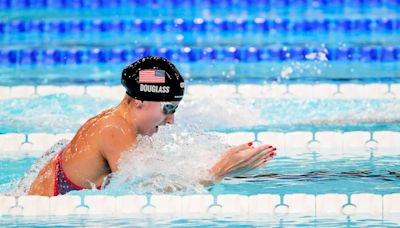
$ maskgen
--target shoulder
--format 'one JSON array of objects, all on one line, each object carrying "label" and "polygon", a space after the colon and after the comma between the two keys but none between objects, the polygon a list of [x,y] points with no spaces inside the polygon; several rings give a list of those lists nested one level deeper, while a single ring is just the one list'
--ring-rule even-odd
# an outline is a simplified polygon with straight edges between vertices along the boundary
[{"label": "shoulder", "polygon": [[128,123],[125,119],[113,113],[112,110],[107,110],[90,119],[85,123],[83,128],[86,128],[86,137],[101,151],[107,151],[111,148],[119,148],[124,149],[129,146],[136,143],[136,132],[135,128]]},{"label": "shoulder", "polygon": [[136,145],[136,131],[134,130],[134,126],[130,126],[128,122],[121,117],[114,115],[109,116],[105,117],[98,121],[97,133],[93,133],[96,135],[96,142],[99,151],[102,155],[108,162],[112,170],[116,170],[116,165],[122,153],[127,151]]},{"label": "shoulder", "polygon": [[109,115],[109,116],[102,118],[98,121],[97,128],[97,132],[99,137],[109,139],[122,139],[126,138],[127,139],[136,138],[136,131],[134,130],[134,126],[132,126],[123,118],[119,116],[115,115]]}]

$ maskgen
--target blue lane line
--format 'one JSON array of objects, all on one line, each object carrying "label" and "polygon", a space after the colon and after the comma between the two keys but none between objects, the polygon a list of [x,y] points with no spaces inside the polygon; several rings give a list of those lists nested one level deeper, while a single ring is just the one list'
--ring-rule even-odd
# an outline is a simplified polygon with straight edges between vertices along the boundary
[{"label": "blue lane line", "polygon": [[344,32],[383,31],[396,31],[400,30],[400,18],[387,19],[383,18],[379,19],[332,19],[310,20],[299,20],[279,19],[269,20],[264,18],[228,20],[218,18],[211,20],[206,20],[201,18],[191,19],[183,19],[179,18],[174,20],[169,19],[141,20],[143,19],[125,20],[41,20],[23,21],[25,20],[4,21],[0,21],[0,33],[26,33],[30,32],[39,33],[62,33],[85,32],[242,32],[246,31],[255,32],[266,32],[266,33],[279,31],[298,32],[319,32],[340,31]]},{"label": "blue lane line", "polygon": [[338,7],[349,6],[393,6],[400,5],[400,0],[0,0],[0,9],[29,8],[96,8],[130,6],[184,6],[188,7],[199,6],[211,7],[209,6],[232,7],[260,6],[269,7],[283,6],[288,7],[295,6],[306,6],[315,7],[334,6]]},{"label": "blue lane line", "polygon": [[365,46],[363,47],[333,48],[327,48],[323,49],[319,48],[291,47],[262,48],[246,47],[212,48],[190,48],[188,47],[176,49],[160,48],[147,48],[125,49],[115,48],[111,49],[107,48],[85,49],[52,49],[42,50],[30,49],[16,50],[0,49],[0,63],[5,64],[70,64],[93,63],[124,63],[133,61],[144,56],[153,55],[162,56],[176,62],[218,61],[237,62],[285,61],[291,60],[294,61],[323,61],[327,60],[336,61],[373,61],[371,62],[384,61],[388,62],[400,60],[400,47],[371,47]]}]

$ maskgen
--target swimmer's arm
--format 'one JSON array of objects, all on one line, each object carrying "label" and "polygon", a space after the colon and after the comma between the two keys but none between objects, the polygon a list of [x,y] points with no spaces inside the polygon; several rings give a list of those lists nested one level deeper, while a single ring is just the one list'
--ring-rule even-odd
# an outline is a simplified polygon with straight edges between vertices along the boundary
[{"label": "swimmer's arm", "polygon": [[129,130],[119,127],[117,123],[116,125],[109,125],[103,128],[103,130],[100,135],[99,139],[99,143],[100,151],[103,156],[107,162],[112,172],[117,171],[118,167],[118,163],[121,156],[123,152],[127,151],[135,145],[136,145],[136,136]]},{"label": "swimmer's arm", "polygon": [[202,185],[206,187],[209,187],[221,181],[225,176],[225,175],[221,167],[221,161],[216,164],[210,169],[208,170],[207,177],[200,179],[199,182]]},{"label": "swimmer's arm", "polygon": [[250,144],[243,144],[229,149],[225,152],[221,158],[213,167],[208,170],[208,177],[203,179],[199,180],[199,183],[205,186],[210,186],[219,182],[226,176],[231,176],[240,174],[245,173],[264,166],[266,162],[271,161],[276,154],[276,148],[269,145],[262,145],[257,147],[253,147],[251,142]]}]

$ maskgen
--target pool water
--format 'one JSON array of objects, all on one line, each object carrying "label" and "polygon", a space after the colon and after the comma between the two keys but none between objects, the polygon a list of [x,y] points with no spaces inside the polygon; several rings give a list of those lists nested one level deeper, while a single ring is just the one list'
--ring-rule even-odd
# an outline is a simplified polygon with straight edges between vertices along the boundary
[{"label": "pool water", "polygon": [[[85,216],[63,216],[39,218],[20,218],[10,217],[2,219],[0,225],[4,226],[33,227],[53,227],[66,226],[74,227],[78,226],[82,227],[99,227],[99,221],[102,221],[101,226],[108,227],[142,226],[149,227],[167,227],[171,226],[178,227],[191,227],[195,226],[208,227],[224,227],[228,226],[241,227],[263,227],[267,226],[278,227],[302,227],[306,226],[343,227],[347,226],[362,227],[398,227],[397,223],[388,219],[384,221],[378,218],[371,218],[367,219],[361,218],[317,218],[309,216],[300,216],[270,217],[264,216],[252,217],[250,223],[249,218],[215,216],[203,216],[200,218],[195,216],[191,217],[180,217],[160,216],[148,215],[137,217],[126,217],[114,218],[116,217],[93,216],[89,217]],[[36,224],[41,224],[40,226]]]},{"label": "pool water", "polygon": [[[400,131],[400,103],[399,99],[312,99],[292,98],[288,99],[266,98],[247,98],[243,97],[229,98],[211,98],[206,96],[198,99],[184,99],[176,114],[177,123],[184,125],[196,125],[205,130],[223,131],[227,132],[244,130],[249,131],[276,131],[280,132],[299,131],[376,131],[383,130]],[[87,95],[77,96],[61,94],[40,96],[29,98],[20,98],[0,100],[0,106],[4,108],[0,109],[0,133],[7,133],[19,132],[27,134],[41,132],[57,134],[72,132],[76,132],[83,122],[103,110],[116,106],[120,100],[116,99],[86,96]],[[192,115],[193,112],[199,112],[199,115]],[[219,113],[214,112],[221,109]]]},{"label": "pool water", "polygon": [[[294,193],[317,194],[339,193],[342,194],[364,193],[381,194],[389,194],[398,192],[400,189],[399,181],[400,179],[399,164],[395,161],[399,161],[400,157],[393,151],[394,155],[375,155],[371,154],[359,148],[358,152],[359,156],[344,156],[338,153],[336,158],[324,156],[324,151],[318,152],[311,152],[298,150],[290,153],[296,155],[287,155],[279,153],[276,159],[263,168],[252,172],[246,175],[226,179],[222,183],[215,186],[210,190],[210,193],[219,194],[235,194],[239,193],[245,195],[268,194],[290,194]],[[26,157],[19,159],[2,159],[0,170],[3,175],[0,177],[0,192],[6,192],[12,190],[29,167],[36,161],[37,157]],[[139,188],[132,192],[130,187],[118,186],[123,189],[118,193],[143,194]],[[111,191],[106,191],[104,192],[98,192],[95,194],[116,194]],[[356,152],[351,151],[352,155]],[[342,154],[346,154],[345,150]]]},{"label": "pool water", "polygon": [[[187,180],[200,173],[187,168],[194,167],[204,168],[217,158],[221,149],[229,146],[214,133],[221,135],[253,133],[257,143],[279,143],[265,138],[256,138],[263,133],[290,134],[296,132],[317,134],[321,132],[342,133],[344,138],[354,132],[370,134],[377,132],[400,133],[400,33],[399,0],[363,1],[344,0],[330,1],[196,1],[143,1],[139,0],[93,1],[28,1],[6,0],[0,2],[0,136],[7,136],[15,133],[24,135],[27,144],[34,134],[73,134],[89,118],[103,110],[117,105],[123,94],[120,86],[120,73],[124,66],[144,55],[161,55],[172,60],[184,76],[188,86],[188,93],[176,114],[176,129],[166,128],[153,140],[155,149],[141,158],[151,160],[151,156],[161,156],[166,161],[128,168],[119,174],[122,179],[131,172],[139,173],[123,186],[117,177],[115,184],[102,191],[87,190],[68,194],[72,196],[146,194],[155,192],[143,186],[147,174],[159,175],[165,179],[157,182],[158,186],[169,185],[171,180],[179,180],[187,189],[174,193],[180,195],[204,193],[213,195],[236,194],[251,196],[259,194],[273,194],[281,196],[289,194],[343,194],[348,196],[360,193],[383,195],[400,192],[400,165],[399,146],[376,147],[360,144],[360,140],[332,148],[324,146],[313,148],[306,142],[300,146],[292,146],[289,140],[278,151],[278,156],[264,167],[241,176],[231,177],[210,188],[203,188]],[[146,215],[137,216],[56,216],[28,217],[1,215],[0,226],[26,226],[33,227],[86,226],[90,227],[107,226],[274,226],[282,227],[303,226],[331,227],[350,226],[395,227],[399,225],[398,215],[384,213],[350,216],[343,214],[328,217],[280,213],[266,216],[231,216],[206,214],[178,216]],[[44,151],[34,151],[22,146],[15,152],[0,144],[0,195],[12,193],[25,173]],[[353,85],[339,96],[316,94],[311,97],[301,97],[296,89],[324,85],[334,86],[332,94],[341,93],[340,88]],[[42,94],[42,86],[75,86],[65,94]],[[213,94],[192,87],[209,88],[221,85],[228,87]],[[242,89],[248,85],[255,90],[246,94]],[[234,144],[244,143],[246,137],[238,138]],[[379,92],[383,85],[386,89],[375,97],[368,96]],[[257,86],[265,86],[263,93],[258,94]],[[166,163],[177,160],[172,168]],[[128,161],[137,162],[133,157],[128,155]],[[103,86],[99,92],[95,86]]]}]

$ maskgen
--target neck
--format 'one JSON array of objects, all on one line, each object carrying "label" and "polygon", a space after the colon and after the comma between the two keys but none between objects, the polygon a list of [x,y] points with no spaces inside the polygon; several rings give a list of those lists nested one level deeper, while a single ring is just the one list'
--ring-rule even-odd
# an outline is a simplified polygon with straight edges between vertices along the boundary
[{"label": "neck", "polygon": [[134,102],[136,102],[135,100],[127,95],[125,95],[125,96],[118,106],[114,109],[114,112],[118,115],[122,117],[130,126],[132,126],[136,127],[137,125],[137,120],[135,117],[137,116],[135,112],[136,112],[135,108],[133,107],[135,106]]}]

